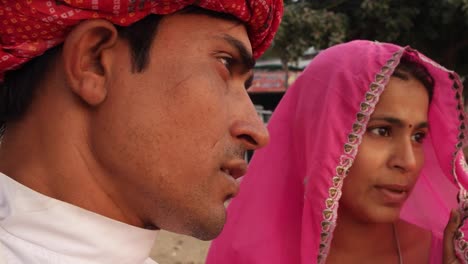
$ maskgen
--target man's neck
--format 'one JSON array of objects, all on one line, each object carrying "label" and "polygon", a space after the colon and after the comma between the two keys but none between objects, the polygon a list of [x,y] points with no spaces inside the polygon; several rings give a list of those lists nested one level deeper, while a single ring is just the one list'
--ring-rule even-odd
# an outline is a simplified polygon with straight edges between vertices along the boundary
[{"label": "man's neck", "polygon": [[[61,122],[52,118],[49,120],[22,120],[18,122],[9,124],[0,145],[0,171],[4,173],[16,181],[40,193],[116,220],[136,226],[143,227],[143,223],[135,216],[127,213],[128,211],[120,206],[125,203],[115,200],[117,191],[112,189],[112,184],[109,183],[109,173],[105,171],[93,157],[91,148],[81,142],[86,142],[86,135],[81,135],[67,122]],[[37,125],[41,122],[51,125]]]}]

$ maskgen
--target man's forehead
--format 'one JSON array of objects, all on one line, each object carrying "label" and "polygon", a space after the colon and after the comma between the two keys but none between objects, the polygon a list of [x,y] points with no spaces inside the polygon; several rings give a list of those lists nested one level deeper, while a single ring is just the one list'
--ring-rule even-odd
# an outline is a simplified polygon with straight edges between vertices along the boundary
[{"label": "man's forehead", "polygon": [[195,40],[208,41],[218,41],[230,46],[240,51],[252,59],[248,59],[254,61],[253,56],[252,46],[245,26],[237,21],[227,20],[221,18],[203,15],[204,14],[187,14],[175,14],[164,18],[161,24],[161,30],[169,31],[171,35],[176,35],[183,36],[194,42]]}]

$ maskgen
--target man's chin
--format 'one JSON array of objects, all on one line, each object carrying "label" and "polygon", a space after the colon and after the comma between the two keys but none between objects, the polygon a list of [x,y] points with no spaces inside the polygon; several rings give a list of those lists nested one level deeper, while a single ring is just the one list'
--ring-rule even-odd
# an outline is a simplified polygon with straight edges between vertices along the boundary
[{"label": "man's chin", "polygon": [[192,233],[191,236],[204,241],[212,240],[219,236],[221,233],[223,229],[226,219],[225,215],[224,213],[223,217],[214,218],[214,217],[202,223],[196,228],[192,229]]},{"label": "man's chin", "polygon": [[224,226],[224,221],[223,224],[219,224],[216,226],[210,226],[209,228],[199,229],[192,233],[192,236],[200,240],[207,241],[212,240],[219,236],[220,235],[222,231]]},{"label": "man's chin", "polygon": [[[225,224],[227,215],[226,210],[222,204],[215,208],[211,207],[211,210],[205,210],[200,215],[200,212],[194,212],[190,214],[180,215],[175,219],[170,220],[170,222],[167,218],[165,224],[161,224],[160,228],[167,231],[193,237],[197,239],[205,241],[212,240],[219,236],[222,231]],[[178,220],[178,225],[170,225],[177,222]]]}]

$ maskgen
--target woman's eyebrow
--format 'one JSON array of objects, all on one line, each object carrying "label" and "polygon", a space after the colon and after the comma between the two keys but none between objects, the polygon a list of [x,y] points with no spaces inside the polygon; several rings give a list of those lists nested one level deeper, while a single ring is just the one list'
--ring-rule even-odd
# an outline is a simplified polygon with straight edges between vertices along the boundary
[{"label": "woman's eyebrow", "polygon": [[[373,117],[369,120],[372,121],[385,121],[391,124],[395,125],[399,127],[405,127],[411,124],[408,124],[402,120],[398,118],[385,116],[376,116],[378,117]],[[416,129],[427,128],[429,127],[429,125],[427,121],[426,121],[418,123],[415,127]]]}]

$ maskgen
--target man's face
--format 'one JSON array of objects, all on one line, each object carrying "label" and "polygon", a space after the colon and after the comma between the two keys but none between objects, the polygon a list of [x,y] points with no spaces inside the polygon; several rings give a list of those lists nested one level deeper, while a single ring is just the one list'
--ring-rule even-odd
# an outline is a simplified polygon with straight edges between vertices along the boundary
[{"label": "man's face", "polygon": [[165,17],[161,22],[150,55],[150,65],[141,73],[131,73],[131,61],[127,45],[122,41],[122,57],[113,64],[106,102],[98,108],[92,123],[91,143],[96,157],[108,173],[105,185],[109,194],[125,214],[138,219],[143,224],[194,236],[201,239],[212,239],[221,232],[226,217],[224,202],[238,192],[238,185],[234,178],[245,173],[246,165],[243,159],[245,150],[261,147],[268,142],[268,133],[258,117],[246,91],[246,87],[252,75],[251,69],[244,64],[251,59],[251,46],[244,25],[232,21],[194,14],[179,14]]},{"label": "man's face", "polygon": [[423,141],[428,131],[427,118],[429,99],[425,87],[416,79],[404,80],[392,77],[381,97],[368,123],[367,130],[359,147],[358,153],[343,186],[343,193],[340,204],[340,212],[344,217],[349,216],[360,221],[377,223],[392,222],[399,218],[400,210],[416,182],[424,162]]}]

